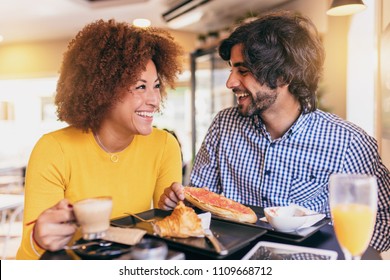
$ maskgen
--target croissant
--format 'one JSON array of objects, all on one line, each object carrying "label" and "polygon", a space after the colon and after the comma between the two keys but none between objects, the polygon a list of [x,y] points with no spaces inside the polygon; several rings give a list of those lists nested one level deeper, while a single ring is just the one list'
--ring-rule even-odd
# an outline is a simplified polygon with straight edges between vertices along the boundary
[{"label": "croissant", "polygon": [[204,236],[204,231],[201,223],[201,219],[197,215],[193,209],[184,205],[183,201],[180,201],[173,211],[172,214],[159,221],[155,222],[154,229],[157,234],[162,237],[176,237],[180,238],[195,237]]}]

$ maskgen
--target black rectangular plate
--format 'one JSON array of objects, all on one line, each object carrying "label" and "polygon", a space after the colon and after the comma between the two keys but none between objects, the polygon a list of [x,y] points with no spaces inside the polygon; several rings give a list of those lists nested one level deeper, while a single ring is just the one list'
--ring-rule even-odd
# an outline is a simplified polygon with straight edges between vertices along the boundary
[{"label": "black rectangular plate", "polygon": [[[207,239],[202,237],[180,238],[160,237],[155,235],[151,224],[139,221],[138,219],[130,216],[125,216],[111,221],[111,226],[132,226],[143,229],[147,231],[146,235],[164,240],[172,249],[176,249],[182,251],[187,251],[202,255],[211,256],[218,258],[223,258],[232,254],[266,233],[266,230],[258,227],[249,227],[245,224],[232,223],[230,222],[216,219],[212,219],[210,228],[213,233],[224,246],[228,250],[228,254],[224,256],[220,256],[215,250],[211,243]],[[148,219],[154,218],[160,220],[171,214],[171,211],[166,211],[159,209],[152,209],[145,212],[139,213],[138,214],[141,218]]]},{"label": "black rectangular plate", "polygon": [[[246,205],[249,207],[255,212],[258,218],[257,222],[253,224],[249,223],[238,223],[252,227],[259,228],[267,230],[266,236],[272,236],[272,237],[286,240],[296,242],[300,242],[304,240],[315,233],[322,227],[327,224],[332,220],[328,218],[325,218],[319,221],[315,224],[309,227],[297,230],[297,231],[285,233],[286,232],[282,232],[275,230],[269,223],[259,220],[265,216],[264,214],[263,207],[253,206]],[[226,219],[213,215],[212,218],[218,220],[229,221]],[[231,223],[237,223],[235,222],[231,221]]]}]

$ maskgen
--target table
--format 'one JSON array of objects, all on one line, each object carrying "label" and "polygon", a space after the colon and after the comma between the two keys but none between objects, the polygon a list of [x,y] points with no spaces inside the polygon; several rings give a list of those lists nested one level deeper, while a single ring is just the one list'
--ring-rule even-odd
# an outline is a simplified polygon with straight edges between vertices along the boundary
[{"label": "table", "polygon": [[8,242],[10,238],[11,229],[12,225],[15,221],[16,217],[23,211],[24,207],[24,195],[22,194],[0,194],[0,204],[1,220],[1,224],[4,225],[6,224],[7,216],[8,211],[12,211],[8,219],[8,232],[5,236],[4,244],[3,249],[2,259],[6,259],[6,251]]},{"label": "table", "polygon": [[19,194],[23,193],[24,183],[24,181],[25,167],[21,166],[3,165],[5,164],[0,162],[0,193],[5,194]]},{"label": "table", "polygon": [[[301,246],[322,249],[332,250],[338,252],[338,260],[344,260],[345,258],[336,238],[333,226],[329,225],[326,225],[317,232],[303,241],[298,243],[290,241],[285,240],[281,240],[277,238],[265,236],[259,237],[261,239],[248,246],[244,249],[228,257],[231,259],[240,259],[259,241],[268,241],[286,244],[296,245]],[[382,260],[380,253],[371,247],[368,247],[367,251],[363,254],[362,259],[371,260]]]},{"label": "table", "polygon": [[[257,242],[262,241],[268,241],[309,247],[321,249],[325,249],[337,251],[338,255],[338,259],[344,259],[344,256],[337,242],[333,228],[331,225],[325,225],[317,232],[305,240],[301,242],[297,243],[276,238],[272,237],[262,236],[249,244],[240,250],[227,257],[226,259],[235,259],[237,260],[242,258]],[[41,257],[41,259],[48,260],[65,260],[76,259],[73,255],[64,250],[61,250],[56,252],[45,252]],[[373,248],[369,247],[362,257],[362,259],[381,260],[380,253]],[[184,252],[185,259],[190,260],[211,259],[206,256],[197,254],[189,252]],[[131,257],[128,255],[122,255],[120,259],[128,259]],[[176,253],[172,250],[169,252],[174,255]]]}]

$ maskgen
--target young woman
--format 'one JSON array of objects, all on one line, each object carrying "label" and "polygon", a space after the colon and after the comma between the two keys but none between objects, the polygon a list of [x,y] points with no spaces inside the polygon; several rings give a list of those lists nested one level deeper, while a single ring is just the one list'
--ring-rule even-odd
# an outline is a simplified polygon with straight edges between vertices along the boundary
[{"label": "young woman", "polygon": [[113,200],[112,218],[120,216],[126,211],[139,212],[150,209],[152,203],[156,204],[163,190],[175,182],[181,182],[181,156],[178,142],[170,133],[152,127],[153,116],[159,109],[162,100],[166,97],[165,85],[173,87],[176,76],[181,70],[180,57],[183,51],[167,32],[157,28],[138,28],[125,23],[99,20],[84,27],[70,43],[65,54],[57,87],[55,102],[58,108],[57,113],[60,120],[69,123],[68,127],[44,135],[35,146],[31,155],[27,169],[26,179],[23,239],[17,255],[17,259],[37,259],[46,250],[57,250],[69,243],[76,231],[75,219],[71,203],[84,198],[100,196],[111,196]]}]

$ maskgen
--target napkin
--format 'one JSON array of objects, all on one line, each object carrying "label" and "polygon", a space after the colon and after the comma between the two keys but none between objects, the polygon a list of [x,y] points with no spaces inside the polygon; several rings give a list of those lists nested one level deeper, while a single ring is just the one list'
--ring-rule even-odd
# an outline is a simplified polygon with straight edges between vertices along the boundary
[{"label": "napkin", "polygon": [[[311,216],[307,216],[307,218],[305,222],[300,228],[300,229],[309,227],[315,224],[319,221],[325,218],[326,215],[324,214],[318,213],[314,211],[298,205],[294,204],[290,204],[289,207],[292,207],[293,211],[295,211],[295,216],[302,216],[309,215]],[[268,222],[266,217],[262,217],[260,220],[264,222]]]},{"label": "napkin", "polygon": [[146,233],[146,231],[141,229],[133,228],[123,228],[110,226],[106,233],[106,234],[102,239],[113,242],[129,245],[134,245],[138,243],[143,237]]},{"label": "napkin", "polygon": [[211,217],[211,213],[209,212],[205,212],[207,213],[198,214],[198,216],[201,220],[202,226],[204,230],[205,237],[209,239],[209,240],[213,245],[217,253],[221,255],[227,255],[228,251],[214,235],[210,229]]},{"label": "napkin", "polygon": [[204,229],[209,229],[211,221],[211,213],[209,212],[204,212],[206,213],[198,214],[198,216],[201,220],[203,230]]}]

